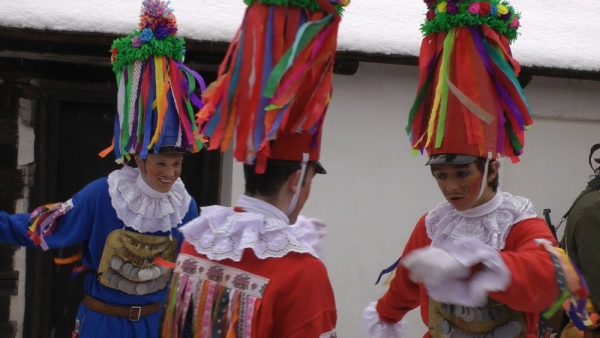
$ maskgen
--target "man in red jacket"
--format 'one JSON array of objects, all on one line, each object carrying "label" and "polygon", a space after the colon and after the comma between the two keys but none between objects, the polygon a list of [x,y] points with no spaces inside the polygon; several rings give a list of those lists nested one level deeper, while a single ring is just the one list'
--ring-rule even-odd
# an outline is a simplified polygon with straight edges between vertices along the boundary
[{"label": "man in red jacket", "polygon": [[365,323],[370,337],[401,337],[406,324],[401,320],[408,311],[420,306],[421,317],[429,330],[423,337],[442,337],[452,332],[456,334],[491,334],[501,337],[538,337],[538,324],[540,313],[554,303],[560,291],[555,281],[555,268],[551,256],[538,243],[540,239],[556,244],[552,234],[542,219],[538,218],[532,204],[528,199],[500,191],[498,187],[498,162],[474,156],[450,154],[431,155],[429,166],[446,200],[421,217],[414,229],[402,253],[401,264],[385,295],[365,311]]},{"label": "man in red jacket", "polygon": [[511,56],[509,42],[517,36],[519,15],[502,0],[459,2],[426,0],[429,10],[426,23],[421,27],[425,35],[420,52],[420,79],[417,97],[410,113],[409,129],[413,150],[429,154],[428,165],[446,201],[435,206],[418,221],[404,249],[399,266],[388,290],[377,303],[372,303],[364,312],[363,323],[369,337],[402,337],[407,324],[402,320],[408,311],[420,307],[421,316],[428,330],[423,337],[539,337],[538,323],[541,312],[551,306],[564,289],[556,281],[557,271],[562,273],[557,257],[549,253],[540,242],[557,244],[547,225],[539,218],[529,200],[500,191],[498,184],[499,157],[506,156],[516,163],[524,145],[524,132],[532,123],[530,111],[517,78],[520,66]]},{"label": "man in red jacket", "polygon": [[242,27],[233,41],[218,78],[204,93],[205,106],[197,116],[203,131],[210,139],[209,149],[226,149],[235,131],[234,157],[244,164],[245,192],[232,207],[212,206],[201,209],[201,216],[183,227],[185,241],[177,260],[163,327],[163,337],[181,337],[325,338],[336,337],[335,329],[337,318],[334,296],[326,269],[312,245],[311,236],[304,227],[293,225],[309,196],[312,178],[326,172],[318,162],[322,127],[331,92],[331,79],[341,7],[326,0],[305,1],[303,7],[282,6],[280,1],[250,1]]}]

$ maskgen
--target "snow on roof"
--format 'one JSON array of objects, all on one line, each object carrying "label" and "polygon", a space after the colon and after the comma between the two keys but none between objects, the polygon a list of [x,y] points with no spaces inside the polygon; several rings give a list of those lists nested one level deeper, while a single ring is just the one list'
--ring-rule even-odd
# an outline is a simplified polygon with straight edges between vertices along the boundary
[{"label": "snow on roof", "polygon": [[[600,20],[596,17],[600,10],[600,1],[568,1],[512,0],[511,5],[522,14],[520,36],[512,47],[514,56],[522,65],[593,71],[600,71],[600,39],[597,34],[600,30]],[[418,55],[420,42],[422,37],[419,28],[424,19],[426,8],[422,0],[353,0],[350,6],[346,8],[339,35],[339,49],[372,53]],[[141,4],[139,0],[65,0],[59,1],[37,0],[5,1],[3,5],[3,14],[0,18],[0,26],[58,30],[126,34],[136,28]],[[179,35],[196,40],[229,41],[237,30],[246,7],[242,0],[172,0],[170,6],[174,9],[179,25]]]}]

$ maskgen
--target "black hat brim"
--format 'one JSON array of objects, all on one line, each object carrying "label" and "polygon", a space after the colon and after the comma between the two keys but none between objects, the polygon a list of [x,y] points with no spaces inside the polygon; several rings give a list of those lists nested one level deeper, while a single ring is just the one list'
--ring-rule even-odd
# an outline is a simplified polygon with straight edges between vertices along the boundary
[{"label": "black hat brim", "polygon": [[318,174],[327,174],[327,172],[320,162],[321,161],[315,161],[316,166],[315,169],[315,173]]},{"label": "black hat brim", "polygon": [[479,158],[475,156],[456,154],[440,154],[438,155],[434,155],[430,157],[426,164],[426,165],[443,164],[462,165],[472,163]]},{"label": "black hat brim", "polygon": [[185,154],[188,152],[184,149],[179,147],[173,146],[163,146],[159,148],[158,152],[159,154],[166,153],[178,153]]}]

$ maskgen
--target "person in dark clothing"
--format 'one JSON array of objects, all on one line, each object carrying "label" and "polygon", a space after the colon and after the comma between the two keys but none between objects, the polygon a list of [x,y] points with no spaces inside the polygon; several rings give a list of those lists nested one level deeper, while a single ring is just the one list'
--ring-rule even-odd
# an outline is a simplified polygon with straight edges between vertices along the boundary
[{"label": "person in dark clothing", "polygon": [[[567,253],[569,257],[580,270],[587,283],[589,290],[589,297],[593,306],[592,312],[596,312],[600,307],[600,269],[598,268],[600,260],[600,227],[600,166],[594,167],[593,161],[600,165],[600,158],[593,159],[594,152],[600,148],[600,143],[591,147],[589,158],[589,164],[593,171],[593,178],[588,182],[586,187],[575,200],[569,212],[563,238],[560,245]],[[578,332],[573,323],[569,323],[561,337],[569,337],[569,332],[574,330]],[[600,337],[600,331],[588,330],[584,333],[586,337]]]}]

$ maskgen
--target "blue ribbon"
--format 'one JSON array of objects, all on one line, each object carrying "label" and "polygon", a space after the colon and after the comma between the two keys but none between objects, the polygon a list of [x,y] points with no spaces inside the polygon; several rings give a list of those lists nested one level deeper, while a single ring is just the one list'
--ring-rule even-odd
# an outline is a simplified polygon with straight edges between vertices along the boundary
[{"label": "blue ribbon", "polygon": [[390,273],[396,269],[399,265],[401,258],[401,257],[390,266],[381,271],[379,275],[375,284],[376,285],[379,283],[383,275]]}]

